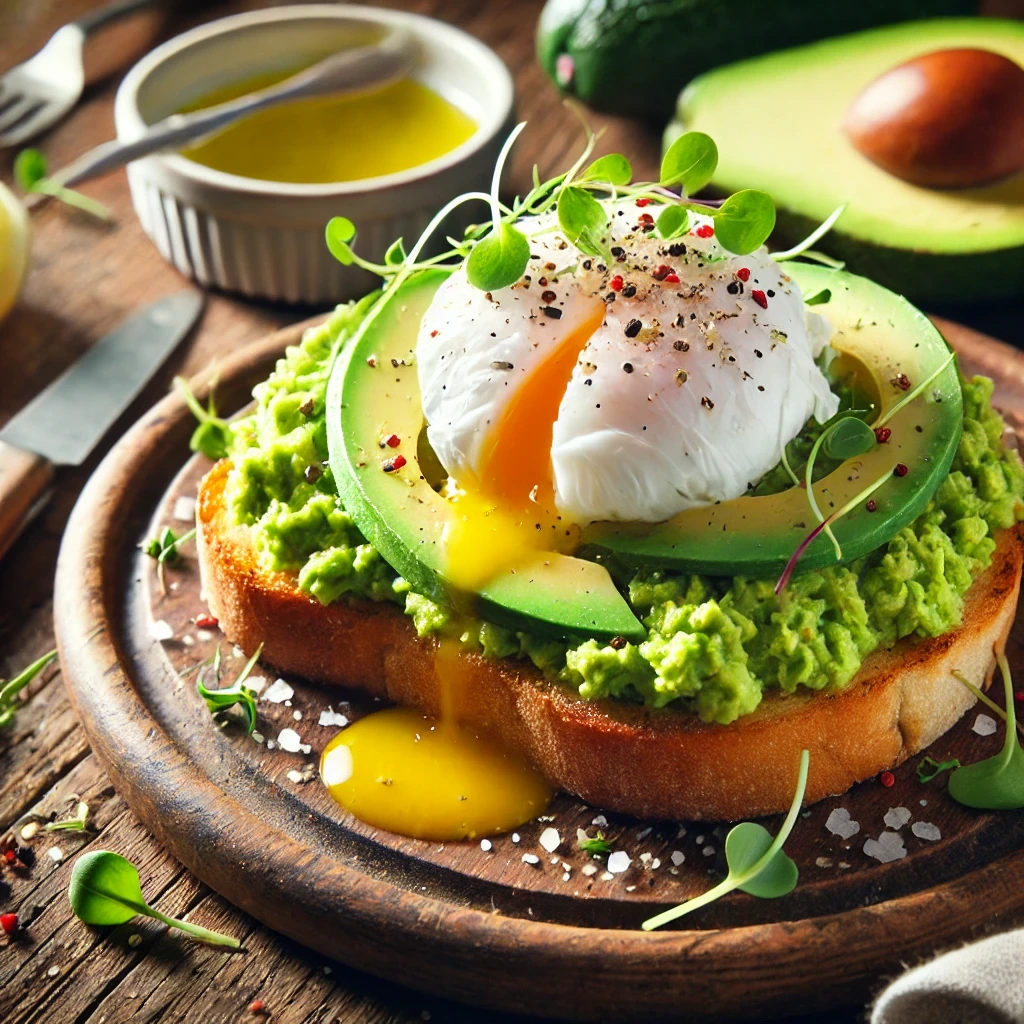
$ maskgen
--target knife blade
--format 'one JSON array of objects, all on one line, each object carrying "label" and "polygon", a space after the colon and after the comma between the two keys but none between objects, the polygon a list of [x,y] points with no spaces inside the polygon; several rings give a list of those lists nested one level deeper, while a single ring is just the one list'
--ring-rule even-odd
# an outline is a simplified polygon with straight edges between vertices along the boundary
[{"label": "knife blade", "polygon": [[203,293],[188,288],[154,302],[135,313],[101,339],[0,429],[0,558],[27,523],[39,509],[53,475],[53,466],[80,465],[194,325],[204,305]]}]

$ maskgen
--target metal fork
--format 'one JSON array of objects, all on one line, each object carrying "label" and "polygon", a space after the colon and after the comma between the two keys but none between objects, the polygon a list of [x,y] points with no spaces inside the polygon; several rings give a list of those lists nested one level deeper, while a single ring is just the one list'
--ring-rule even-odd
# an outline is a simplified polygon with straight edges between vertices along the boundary
[{"label": "metal fork", "polygon": [[10,70],[0,78],[0,148],[19,145],[53,125],[76,104],[84,88],[83,44],[91,31],[142,8],[155,4],[159,0],[119,0],[61,27],[35,56]]}]

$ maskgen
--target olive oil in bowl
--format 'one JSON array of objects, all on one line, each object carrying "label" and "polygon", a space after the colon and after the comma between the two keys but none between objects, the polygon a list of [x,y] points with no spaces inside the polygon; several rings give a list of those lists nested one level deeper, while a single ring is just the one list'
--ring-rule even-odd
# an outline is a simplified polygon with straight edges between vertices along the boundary
[{"label": "olive oil in bowl", "polygon": [[[354,94],[316,97],[288,102],[242,118],[222,131],[183,150],[182,156],[212,169],[258,180],[302,184],[324,184],[359,180],[399,172],[425,164],[457,148],[474,134],[478,126],[467,114],[428,87],[412,79],[404,79],[375,90]],[[217,90],[185,109],[193,110],[215,105],[281,81],[291,73],[266,75]]]}]

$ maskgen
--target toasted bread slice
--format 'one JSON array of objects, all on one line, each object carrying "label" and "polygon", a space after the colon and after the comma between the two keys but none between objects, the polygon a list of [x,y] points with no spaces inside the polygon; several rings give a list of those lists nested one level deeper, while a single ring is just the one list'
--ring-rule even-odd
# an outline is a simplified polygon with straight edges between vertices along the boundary
[{"label": "toasted bread slice", "polygon": [[[649,819],[730,820],[781,811],[791,803],[800,749],[811,751],[807,802],[837,794],[922,750],[950,728],[976,700],[951,673],[955,669],[980,686],[991,677],[995,649],[1002,649],[1014,618],[1021,576],[1022,533],[1015,529],[1000,532],[992,563],[968,591],[962,626],[936,639],[903,639],[893,650],[873,653],[847,688],[838,693],[768,694],[755,712],[727,726],[703,723],[691,714],[672,709],[653,710],[612,701],[588,701],[542,676],[530,663],[465,655],[473,670],[456,703],[461,720],[490,730],[508,745],[525,753],[554,785],[598,806]],[[228,524],[223,492],[230,464],[222,460],[201,483],[198,510],[198,548],[207,602],[228,638],[250,653],[262,642],[264,662],[317,682],[361,691],[437,715],[442,696],[432,657],[436,641],[418,638],[411,622],[397,606],[365,601],[324,606],[298,588],[294,572],[268,572],[259,566],[247,528]]]}]

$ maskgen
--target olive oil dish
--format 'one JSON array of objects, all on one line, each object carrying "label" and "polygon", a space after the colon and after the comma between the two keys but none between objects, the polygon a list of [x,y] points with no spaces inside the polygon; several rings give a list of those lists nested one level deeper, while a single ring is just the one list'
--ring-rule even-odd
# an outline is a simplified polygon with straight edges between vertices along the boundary
[{"label": "olive oil dish", "polygon": [[[199,488],[197,545],[208,606],[229,639],[273,668],[389,700],[389,705],[340,730],[324,752],[320,772],[336,801],[363,822],[413,837],[448,841],[505,832],[542,813],[554,789],[639,818],[730,820],[790,810],[776,838],[753,824],[731,844],[729,888],[789,890],[783,843],[802,803],[837,794],[924,749],[958,720],[990,679],[1015,613],[1021,572],[1024,475],[984,378],[965,379],[939,330],[906,300],[814,253],[812,244],[843,215],[840,207],[806,243],[780,254],[764,247],[775,221],[771,198],[753,189],[710,202],[689,198],[712,179],[718,152],[707,134],[685,133],[666,152],[658,182],[633,182],[630,162],[618,153],[593,159],[594,136],[571,168],[506,205],[497,196],[501,172],[521,125],[501,149],[490,194],[475,191],[448,203],[411,248],[397,240],[380,265],[359,257],[354,224],[337,217],[326,228],[331,253],[382,278],[381,289],[337,309],[284,354],[244,415],[229,422],[202,408],[193,446],[218,460]],[[482,220],[440,256],[421,257],[436,228],[459,203],[479,204]],[[1024,806],[1024,773],[999,784],[950,783],[971,806]],[[1009,725],[1007,763],[1023,759]]]}]

